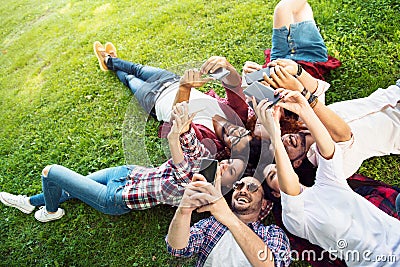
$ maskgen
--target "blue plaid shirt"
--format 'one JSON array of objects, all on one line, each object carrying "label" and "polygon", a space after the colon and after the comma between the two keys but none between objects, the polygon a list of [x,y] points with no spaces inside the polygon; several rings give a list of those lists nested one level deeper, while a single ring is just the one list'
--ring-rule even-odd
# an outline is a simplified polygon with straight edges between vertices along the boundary
[{"label": "blue plaid shirt", "polygon": [[[198,222],[191,227],[190,236],[187,247],[182,249],[174,249],[169,245],[166,236],[167,249],[170,254],[177,257],[191,257],[198,254],[198,258],[196,266],[203,266],[208,256],[221,238],[225,234],[228,229],[227,227],[215,219],[216,218],[212,216]],[[275,266],[289,266],[291,260],[289,239],[288,238],[282,229],[274,225],[264,226],[260,221],[247,224],[264,242],[273,253]]]},{"label": "blue plaid shirt", "polygon": [[196,137],[195,133],[192,129],[180,136],[180,141],[184,156],[184,161],[178,164],[173,164],[172,158],[160,166],[155,168],[151,168],[139,166],[131,166],[132,170],[129,175],[130,181],[125,185],[122,196],[127,206],[131,209],[140,210],[150,208],[159,204],[166,204],[175,206],[179,205],[185,189],[179,184],[184,183],[190,183],[192,176],[199,168],[201,157],[209,157],[209,151],[200,143]]}]

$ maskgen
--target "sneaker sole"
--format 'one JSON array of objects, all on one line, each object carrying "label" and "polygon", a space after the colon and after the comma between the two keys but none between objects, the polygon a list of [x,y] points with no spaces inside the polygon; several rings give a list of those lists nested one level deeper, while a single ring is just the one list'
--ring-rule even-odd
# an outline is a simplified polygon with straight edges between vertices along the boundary
[{"label": "sneaker sole", "polygon": [[29,210],[27,210],[21,207],[15,205],[6,201],[2,196],[0,193],[0,200],[3,204],[7,206],[16,208],[17,209],[26,214],[30,214],[35,209]]}]

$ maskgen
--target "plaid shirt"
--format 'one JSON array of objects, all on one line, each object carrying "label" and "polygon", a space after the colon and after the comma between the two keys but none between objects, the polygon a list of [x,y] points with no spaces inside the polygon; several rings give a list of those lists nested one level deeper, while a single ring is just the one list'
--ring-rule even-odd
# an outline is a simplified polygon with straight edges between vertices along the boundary
[{"label": "plaid shirt", "polygon": [[192,128],[190,131],[181,135],[180,140],[184,156],[184,161],[174,165],[172,158],[160,166],[155,168],[150,168],[138,166],[131,166],[132,170],[128,177],[130,180],[125,186],[122,195],[123,200],[130,209],[135,209],[140,210],[150,208],[159,204],[165,204],[178,206],[184,192],[184,188],[179,184],[184,183],[190,183],[192,176],[199,169],[200,161],[200,157],[209,157],[209,152],[197,139]]},{"label": "plaid shirt", "polygon": [[[193,225],[190,230],[190,236],[187,247],[182,249],[175,249],[170,246],[167,241],[167,236],[166,239],[168,252],[172,255],[178,257],[190,257],[194,255],[198,255],[196,266],[203,266],[207,258],[220,239],[226,232],[229,229],[212,216],[202,220]],[[264,242],[273,253],[274,257],[275,266],[289,266],[291,260],[289,240],[283,230],[274,225],[265,226],[258,221],[248,224],[248,225]]]}]

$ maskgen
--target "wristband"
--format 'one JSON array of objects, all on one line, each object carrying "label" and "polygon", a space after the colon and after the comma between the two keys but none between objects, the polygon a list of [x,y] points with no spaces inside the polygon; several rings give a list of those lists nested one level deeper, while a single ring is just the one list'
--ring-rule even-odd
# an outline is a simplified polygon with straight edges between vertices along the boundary
[{"label": "wristband", "polygon": [[301,93],[307,100],[310,98],[311,94],[305,87],[304,88]]},{"label": "wristband", "polygon": [[303,69],[301,65],[299,64],[297,64],[297,68],[298,66],[297,71],[297,73],[293,76],[296,78],[298,78],[302,73]]},{"label": "wristband", "polygon": [[314,95],[315,94],[310,93],[310,97],[308,99],[308,103],[311,104],[315,99],[316,98],[318,97]]},{"label": "wristband", "polygon": [[308,102],[311,108],[314,108],[318,102],[318,97],[312,94],[311,93],[310,99],[309,97]]}]

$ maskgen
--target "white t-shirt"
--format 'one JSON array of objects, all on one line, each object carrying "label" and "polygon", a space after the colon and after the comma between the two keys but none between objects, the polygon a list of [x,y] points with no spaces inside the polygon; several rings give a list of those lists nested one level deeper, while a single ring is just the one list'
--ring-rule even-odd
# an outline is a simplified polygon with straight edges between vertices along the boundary
[{"label": "white t-shirt", "polygon": [[[355,99],[332,104],[327,106],[336,113],[350,126],[352,133],[352,138],[348,141],[338,143],[343,150],[344,166],[344,173],[345,177],[349,177],[354,174],[366,159],[376,156],[382,156],[390,154],[400,154],[400,104],[396,103],[400,100],[400,88],[394,85],[384,89],[379,89],[366,98]],[[307,156],[311,163],[315,166],[317,166],[314,150],[310,149]]]},{"label": "white t-shirt", "polygon": [[204,264],[205,267],[226,266],[235,267],[239,267],[252,266],[248,260],[244,253],[229,230],[227,230],[215,246],[211,252],[208,256]]},{"label": "white t-shirt", "polygon": [[[189,101],[189,114],[194,112],[198,112],[193,120],[194,123],[203,125],[205,126],[214,132],[214,129],[212,121],[212,117],[215,115],[219,115],[226,119],[226,115],[225,114],[220,107],[218,101],[214,98],[199,91],[199,90],[192,88],[191,91]],[[155,109],[158,121],[162,121],[169,122],[171,114],[172,106],[176,96],[179,87],[179,83],[175,83],[162,92],[158,98],[155,105]]]},{"label": "white t-shirt", "polygon": [[335,144],[335,153],[332,159],[326,160],[317,153],[318,166],[315,185],[306,189],[300,194],[296,196],[290,196],[281,191],[282,213],[283,223],[289,232],[320,246],[325,250],[345,260],[348,266],[383,266],[379,257],[397,257],[397,262],[384,262],[385,266],[400,266],[400,221],[383,212],[361,196],[352,191],[346,181],[343,171],[343,161],[342,152],[339,146]]}]

